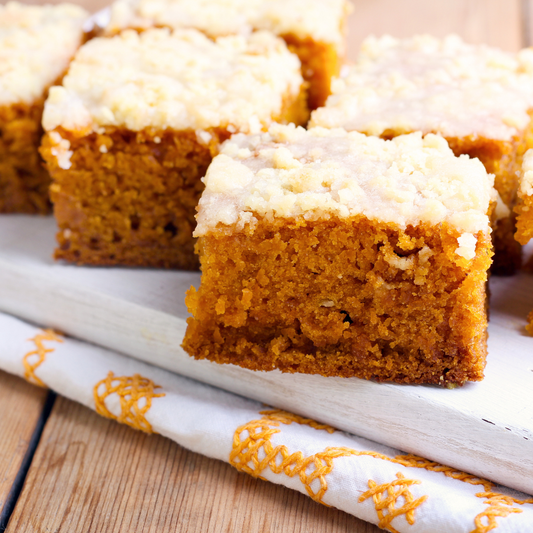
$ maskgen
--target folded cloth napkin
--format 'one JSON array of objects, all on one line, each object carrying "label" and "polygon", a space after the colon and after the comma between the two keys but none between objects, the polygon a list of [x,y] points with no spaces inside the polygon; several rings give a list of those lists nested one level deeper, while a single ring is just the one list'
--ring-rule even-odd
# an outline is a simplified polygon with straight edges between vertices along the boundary
[{"label": "folded cloth napkin", "polygon": [[192,380],[111,351],[66,337],[50,329],[40,329],[0,312],[0,368],[38,385],[47,387],[108,417],[145,432],[158,433],[197,453],[228,462],[240,471],[302,492],[322,504],[335,507],[392,532],[430,533],[485,533],[490,531],[522,533],[533,530],[533,498],[449,467],[390,448],[293,414],[264,406],[259,403]]}]

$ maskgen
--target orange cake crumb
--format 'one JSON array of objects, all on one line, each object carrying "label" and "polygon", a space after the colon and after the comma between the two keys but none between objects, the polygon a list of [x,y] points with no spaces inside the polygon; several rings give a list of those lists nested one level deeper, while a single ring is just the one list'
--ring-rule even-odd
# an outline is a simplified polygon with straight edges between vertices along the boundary
[{"label": "orange cake crumb", "polygon": [[254,370],[279,370],[410,383],[458,384],[482,379],[486,353],[485,281],[492,253],[489,238],[480,235],[475,259],[468,269],[460,268],[453,260],[458,235],[451,228],[409,227],[405,231],[361,217],[342,221],[312,222],[260,221],[252,234],[242,231],[229,236],[210,235],[201,239],[202,283],[199,292],[189,291],[186,301],[191,315],[183,346],[191,355],[221,363],[232,363]]},{"label": "orange cake crumb", "polygon": [[145,266],[167,268],[198,269],[198,261],[194,253],[194,241],[192,234],[195,225],[194,214],[203,186],[200,180],[205,173],[219,139],[214,133],[209,145],[202,145],[197,140],[195,132],[181,132],[137,133],[117,128],[107,128],[103,134],[93,133],[78,139],[63,131],[62,141],[68,140],[72,154],[69,169],[62,168],[52,150],[57,150],[53,135],[44,137],[41,152],[54,179],[50,193],[58,226],[56,258],[79,264]]},{"label": "orange cake crumb", "polygon": [[13,213],[46,214],[52,209],[48,199],[48,190],[50,179],[48,172],[44,169],[38,150],[42,134],[41,122],[43,106],[42,100],[29,105],[21,103],[8,106],[0,106],[0,213]]},{"label": "orange cake crumb", "polygon": [[533,311],[531,312],[530,312],[527,318],[528,322],[528,323],[525,328],[527,332],[531,335],[533,335]]},{"label": "orange cake crumb", "polygon": [[285,41],[291,51],[297,55],[301,62],[302,66],[302,74],[305,80],[308,84],[308,96],[307,103],[310,111],[324,105],[328,97],[331,93],[331,81],[333,77],[339,75],[344,57],[335,47],[328,43],[317,42],[309,38],[303,39],[293,34],[287,34],[281,36]]}]

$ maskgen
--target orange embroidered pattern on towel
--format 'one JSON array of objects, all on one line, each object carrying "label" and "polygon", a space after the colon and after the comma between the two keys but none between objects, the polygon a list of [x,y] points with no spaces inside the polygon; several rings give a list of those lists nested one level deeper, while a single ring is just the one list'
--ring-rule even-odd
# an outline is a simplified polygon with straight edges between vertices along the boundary
[{"label": "orange embroidered pattern on towel", "polygon": [[[102,416],[116,420],[133,428],[141,430],[147,433],[153,433],[152,427],[145,417],[152,404],[152,399],[165,396],[165,393],[155,393],[155,390],[162,387],[157,385],[151,380],[136,374],[130,377],[116,377],[113,372],[109,372],[108,376],[104,379],[97,383],[93,390],[96,411]],[[115,393],[118,397],[120,402],[121,413],[117,416],[110,412],[105,403],[106,399]]]},{"label": "orange embroidered pattern on towel", "polygon": [[[427,499],[428,496],[423,496],[415,500],[409,490],[409,486],[415,484],[420,484],[421,480],[411,480],[404,477],[400,471],[396,475],[397,479],[391,482],[379,485],[373,480],[367,481],[370,489],[360,496],[359,501],[361,503],[372,496],[379,519],[378,528],[387,529],[393,533],[399,533],[391,525],[392,520],[397,517],[404,514],[408,523],[412,526],[415,522],[415,518],[414,513],[416,508]],[[403,498],[404,504],[396,508],[399,498]],[[383,498],[385,491],[387,496]]]},{"label": "orange embroidered pattern on towel", "polygon": [[[328,488],[326,477],[334,468],[333,460],[338,457],[355,456],[368,456],[410,468],[419,468],[438,473],[465,483],[482,486],[485,491],[474,494],[479,498],[483,498],[488,507],[474,518],[475,528],[470,533],[488,533],[498,527],[497,518],[523,512],[514,505],[533,504],[533,498],[521,500],[493,491],[494,483],[414,455],[399,455],[393,458],[376,452],[362,451],[344,447],[329,447],[322,451],[306,458],[300,450],[291,454],[285,445],[272,446],[271,439],[273,435],[281,432],[280,423],[288,425],[294,422],[332,433],[336,430],[329,426],[280,410],[266,410],[259,413],[264,416],[241,426],[235,432],[229,461],[234,467],[255,477],[265,479],[261,475],[266,468],[277,474],[283,473],[290,477],[298,476],[310,497],[316,501],[325,505],[322,499]],[[414,512],[429,496],[423,496],[415,500],[407,488],[414,484],[420,484],[420,480],[406,480],[402,473],[397,473],[397,481],[378,486],[372,479],[368,482],[370,489],[360,497],[360,503],[372,496],[378,514],[379,526],[393,532],[397,532],[390,523],[398,514],[405,514],[408,524],[414,524],[415,520]],[[404,504],[397,509],[394,503],[400,495],[404,497]],[[311,485],[318,478],[321,487],[314,491]],[[386,489],[388,496],[383,500],[382,495]],[[400,487],[397,492],[393,487]]]},{"label": "orange embroidered pattern on towel", "polygon": [[[278,446],[274,448],[270,440],[273,435],[280,432],[278,428],[280,423],[287,424],[295,422],[330,431],[335,431],[328,426],[321,425],[316,422],[279,410],[261,411],[262,419],[253,421],[238,428],[234,435],[233,447],[229,461],[234,467],[255,477],[263,479],[260,474],[268,467],[275,473],[283,472],[290,477],[298,475],[311,498],[321,503],[322,498],[327,489],[325,477],[333,467],[331,458],[323,456],[319,454],[305,458],[301,452],[290,454],[286,446]],[[310,485],[317,478],[321,484],[319,490],[315,492]],[[312,463],[315,469],[309,475],[305,472]],[[241,441],[242,432],[248,432],[248,436]],[[265,456],[261,461],[259,457],[261,449]],[[277,463],[281,456],[281,463]]]},{"label": "orange embroidered pattern on towel", "polygon": [[[334,469],[334,459],[341,457],[356,455],[367,455],[367,453],[343,447],[328,447],[324,451],[305,457],[300,450],[291,454],[285,445],[273,446],[270,439],[273,435],[282,432],[279,428],[280,423],[288,425],[294,422],[304,424],[319,430],[324,430],[330,433],[336,431],[332,427],[279,410],[259,412],[264,416],[259,420],[252,421],[238,428],[234,435],[233,448],[230,454],[230,462],[234,467],[255,477],[262,478],[261,474],[267,467],[274,473],[279,474],[283,473],[290,477],[298,476],[310,497],[316,501],[327,506],[322,499],[328,488],[326,477]],[[414,501],[405,496],[403,487],[420,481],[402,481],[400,490],[405,500],[405,505],[399,508],[396,513],[389,517],[383,517],[384,524],[389,523],[397,514],[409,513],[409,518],[414,524],[414,509],[426,500],[425,496]],[[314,491],[311,485],[315,480],[319,480],[319,487]],[[382,517],[384,511],[380,510],[378,516]],[[392,486],[399,483],[395,481]]]},{"label": "orange embroidered pattern on towel", "polygon": [[510,497],[493,491],[494,483],[475,476],[435,462],[413,455],[409,454],[396,456],[393,462],[409,467],[420,468],[435,472],[441,472],[446,476],[469,484],[482,486],[485,491],[476,493],[476,497],[485,499],[484,503],[488,505],[487,509],[477,515],[474,520],[475,528],[471,533],[487,533],[497,528],[498,524],[495,518],[502,517],[506,517],[513,513],[522,513],[521,509],[513,506],[516,505],[533,504],[533,498],[530,498],[522,500]]},{"label": "orange embroidered pattern on towel", "polygon": [[42,387],[46,387],[46,384],[39,378],[35,374],[36,369],[45,361],[47,354],[53,352],[56,348],[46,348],[44,344],[45,341],[52,341],[62,343],[63,341],[60,334],[51,329],[45,329],[42,333],[38,333],[34,338],[28,339],[35,344],[36,349],[27,353],[23,357],[22,361],[24,368],[24,376],[27,381],[31,383]]}]

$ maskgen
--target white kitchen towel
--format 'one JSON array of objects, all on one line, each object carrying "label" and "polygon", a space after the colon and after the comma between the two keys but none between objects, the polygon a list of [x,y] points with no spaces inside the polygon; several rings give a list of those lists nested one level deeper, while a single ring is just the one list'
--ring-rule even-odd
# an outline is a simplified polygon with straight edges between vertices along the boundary
[{"label": "white kitchen towel", "polygon": [[486,533],[490,531],[521,533],[533,530],[533,498],[468,474],[373,442],[296,415],[269,407],[102,348],[75,340],[48,329],[41,329],[0,312],[0,368],[38,385],[47,387],[108,417],[143,431],[158,433],[197,453],[228,462],[239,470],[307,494],[319,503],[335,507],[392,532],[425,533]]}]

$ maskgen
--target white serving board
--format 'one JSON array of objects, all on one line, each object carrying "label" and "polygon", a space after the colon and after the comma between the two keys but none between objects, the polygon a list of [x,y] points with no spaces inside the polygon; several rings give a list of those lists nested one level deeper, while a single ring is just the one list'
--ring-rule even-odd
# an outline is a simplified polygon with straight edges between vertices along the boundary
[{"label": "white serving board", "polygon": [[353,378],[347,379],[274,372],[253,372],[230,365],[221,365],[192,359],[180,348],[187,312],[183,302],[185,290],[192,284],[197,285],[201,275],[194,273],[139,269],[77,267],[53,262],[51,256],[54,245],[55,224],[53,219],[23,216],[1,216],[0,221],[0,309],[41,325],[53,327],[73,336],[116,350],[175,372],[269,404],[292,411],[387,445],[455,467],[529,493],[533,495],[533,338],[524,333],[525,317],[533,305],[533,277],[523,274],[510,278],[492,278],[491,318],[489,329],[489,357],[484,381],[453,390],[429,386],[411,386],[375,383]]}]

